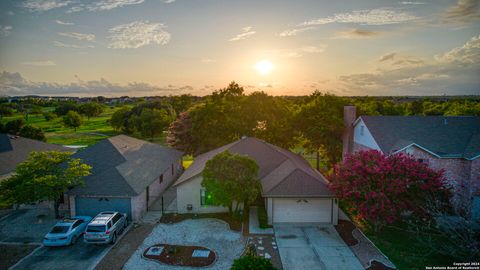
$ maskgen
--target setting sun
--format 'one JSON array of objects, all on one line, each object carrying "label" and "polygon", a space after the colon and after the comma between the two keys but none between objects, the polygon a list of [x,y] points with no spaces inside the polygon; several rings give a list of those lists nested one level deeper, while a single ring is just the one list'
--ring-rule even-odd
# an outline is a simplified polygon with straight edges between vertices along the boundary
[{"label": "setting sun", "polygon": [[255,66],[256,69],[260,74],[265,75],[269,73],[273,70],[274,66],[270,61],[266,60],[260,60]]}]

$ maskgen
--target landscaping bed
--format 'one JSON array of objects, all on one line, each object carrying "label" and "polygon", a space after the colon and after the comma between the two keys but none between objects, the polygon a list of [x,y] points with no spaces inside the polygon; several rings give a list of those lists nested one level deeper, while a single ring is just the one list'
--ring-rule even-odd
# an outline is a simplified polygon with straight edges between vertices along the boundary
[{"label": "landscaping bed", "polygon": [[358,240],[354,237],[352,233],[355,228],[356,230],[355,224],[354,226],[351,222],[344,220],[339,220],[337,225],[335,227],[340,236],[343,240],[348,246],[353,246],[357,244],[358,244]]},{"label": "landscaping bed", "polygon": [[166,214],[161,217],[160,222],[162,223],[171,224],[180,222],[187,219],[192,219],[213,218],[223,220],[229,224],[231,230],[242,232],[242,221],[238,219],[233,217],[228,213],[209,213],[207,214]]},{"label": "landscaping bed", "polygon": [[0,269],[8,269],[15,264],[21,259],[29,254],[35,249],[39,246],[37,245],[9,245],[3,244],[1,245],[0,246]]},{"label": "landscaping bed", "polygon": [[268,259],[270,260],[277,270],[283,270],[282,265],[276,241],[274,236],[269,236],[250,236],[247,242],[247,247],[252,244],[255,248],[255,251],[257,256]]},{"label": "landscaping bed", "polygon": [[[215,252],[207,248],[199,246],[187,246],[177,245],[161,244],[157,244],[146,249],[143,253],[143,257],[149,259],[158,261],[162,263],[172,265],[179,266],[202,267],[210,266],[212,264],[216,261],[216,256]],[[194,251],[208,252],[208,257],[194,257],[193,255]],[[149,252],[155,251],[157,249],[159,254],[149,254]]]}]

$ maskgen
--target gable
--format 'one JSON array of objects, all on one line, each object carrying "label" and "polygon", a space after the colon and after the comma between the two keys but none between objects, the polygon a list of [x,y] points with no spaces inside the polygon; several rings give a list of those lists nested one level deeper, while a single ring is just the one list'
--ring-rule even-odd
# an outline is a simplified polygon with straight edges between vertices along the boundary
[{"label": "gable", "polygon": [[369,148],[381,151],[381,150],[375,139],[368,128],[365,124],[363,120],[361,118],[355,123],[354,130],[354,137],[353,139],[354,143],[360,144],[365,146]]}]

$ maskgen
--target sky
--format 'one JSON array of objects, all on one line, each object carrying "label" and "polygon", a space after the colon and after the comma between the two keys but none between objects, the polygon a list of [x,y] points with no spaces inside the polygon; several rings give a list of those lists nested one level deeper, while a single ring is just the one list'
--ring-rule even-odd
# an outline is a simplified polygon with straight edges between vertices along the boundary
[{"label": "sky", "polygon": [[115,96],[141,96],[189,94],[206,95],[235,81],[244,87],[246,92],[263,91],[272,95],[307,95],[316,90],[344,96],[361,95],[378,96],[401,95],[459,95],[480,94],[480,0],[446,0],[390,1],[270,0],[103,0],[91,1],[69,0],[1,0],[0,5],[0,95]]}]

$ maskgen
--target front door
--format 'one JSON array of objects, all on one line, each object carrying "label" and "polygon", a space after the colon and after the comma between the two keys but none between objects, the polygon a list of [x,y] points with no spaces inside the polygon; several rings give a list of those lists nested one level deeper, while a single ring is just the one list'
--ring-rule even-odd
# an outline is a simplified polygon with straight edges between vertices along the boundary
[{"label": "front door", "polygon": [[148,212],[149,208],[148,210],[149,204],[149,186],[147,186],[146,191],[146,209]]}]

